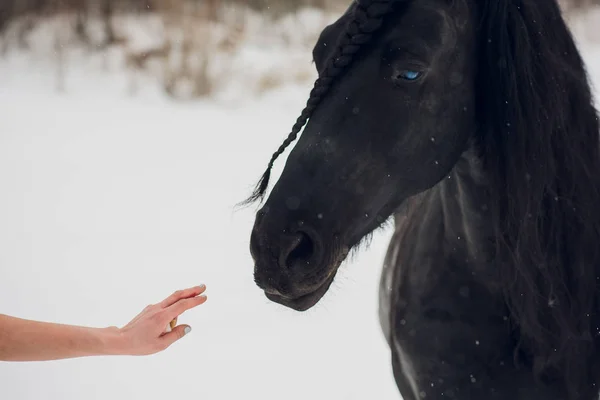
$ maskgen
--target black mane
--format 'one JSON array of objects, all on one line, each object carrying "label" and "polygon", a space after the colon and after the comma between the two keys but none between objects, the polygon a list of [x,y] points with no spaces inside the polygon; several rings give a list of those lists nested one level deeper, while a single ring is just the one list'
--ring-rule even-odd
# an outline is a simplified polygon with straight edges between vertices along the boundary
[{"label": "black mane", "polygon": [[480,147],[490,183],[498,265],[512,317],[525,357],[530,357],[536,371],[542,377],[555,379],[557,370],[564,371],[566,383],[573,395],[585,389],[581,387],[596,367],[584,362],[596,349],[600,324],[598,287],[600,272],[600,181],[599,126],[583,62],[555,1],[523,0],[485,0],[480,9],[478,100],[480,120]]}]

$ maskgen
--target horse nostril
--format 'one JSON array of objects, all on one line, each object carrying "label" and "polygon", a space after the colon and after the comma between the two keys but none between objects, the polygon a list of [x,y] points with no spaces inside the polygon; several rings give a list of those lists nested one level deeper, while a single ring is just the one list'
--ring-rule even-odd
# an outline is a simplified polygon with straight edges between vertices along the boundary
[{"label": "horse nostril", "polygon": [[284,266],[289,268],[299,264],[304,265],[309,264],[315,253],[315,245],[311,237],[304,232],[298,232],[282,255],[283,260],[285,261]]}]

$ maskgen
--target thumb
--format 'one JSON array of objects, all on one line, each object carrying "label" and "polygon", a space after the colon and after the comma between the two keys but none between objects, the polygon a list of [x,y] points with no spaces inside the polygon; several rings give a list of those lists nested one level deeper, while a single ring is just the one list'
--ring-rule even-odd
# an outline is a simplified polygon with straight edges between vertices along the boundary
[{"label": "thumb", "polygon": [[187,325],[177,325],[172,331],[167,333],[162,336],[161,340],[164,341],[167,347],[191,332],[191,327]]}]

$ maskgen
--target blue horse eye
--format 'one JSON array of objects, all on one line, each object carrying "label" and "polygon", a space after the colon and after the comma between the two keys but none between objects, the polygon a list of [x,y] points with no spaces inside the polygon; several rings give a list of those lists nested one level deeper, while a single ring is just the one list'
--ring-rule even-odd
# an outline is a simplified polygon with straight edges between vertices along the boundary
[{"label": "blue horse eye", "polygon": [[421,75],[421,73],[417,71],[407,70],[403,71],[401,71],[398,75],[398,77],[405,80],[412,81],[418,79]]}]

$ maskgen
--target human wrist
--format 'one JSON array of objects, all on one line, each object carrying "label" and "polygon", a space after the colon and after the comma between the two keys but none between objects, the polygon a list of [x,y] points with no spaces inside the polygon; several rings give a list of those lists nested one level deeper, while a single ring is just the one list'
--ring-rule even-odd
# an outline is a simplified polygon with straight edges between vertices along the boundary
[{"label": "human wrist", "polygon": [[126,347],[124,336],[119,328],[115,327],[106,327],[108,328],[99,329],[98,335],[100,342],[100,355],[126,355]]}]

